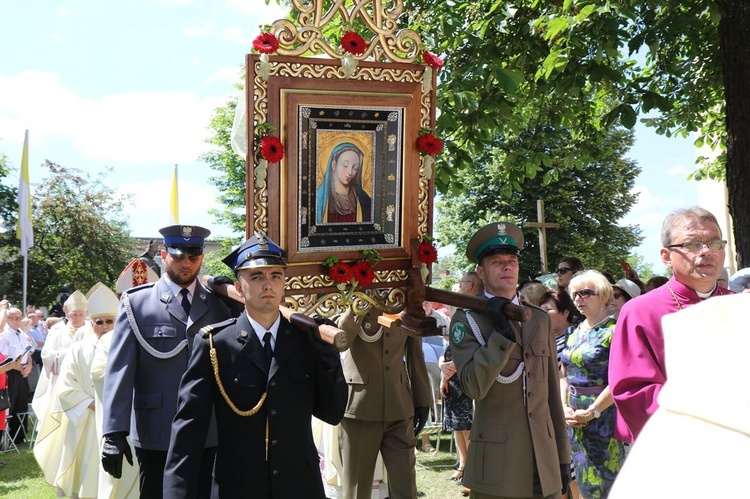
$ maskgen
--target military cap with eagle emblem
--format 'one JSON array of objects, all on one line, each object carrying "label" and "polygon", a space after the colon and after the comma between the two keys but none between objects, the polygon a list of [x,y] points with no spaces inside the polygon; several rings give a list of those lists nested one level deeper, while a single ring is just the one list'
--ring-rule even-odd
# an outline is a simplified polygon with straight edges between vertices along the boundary
[{"label": "military cap with eagle emblem", "polygon": [[488,224],[478,230],[472,237],[467,245],[466,254],[470,262],[481,264],[482,257],[498,254],[518,254],[524,243],[524,238],[521,230],[515,225],[509,222],[500,221]]},{"label": "military cap with eagle emblem", "polygon": [[257,232],[222,260],[227,266],[234,270],[235,274],[242,269],[270,267],[281,267],[286,268],[285,255],[284,250],[262,232]]},{"label": "military cap with eagle emblem", "polygon": [[187,225],[171,225],[158,230],[164,238],[164,245],[167,251],[173,255],[182,255],[184,254],[196,256],[202,255],[204,250],[205,240],[210,234],[210,230],[199,226]]}]

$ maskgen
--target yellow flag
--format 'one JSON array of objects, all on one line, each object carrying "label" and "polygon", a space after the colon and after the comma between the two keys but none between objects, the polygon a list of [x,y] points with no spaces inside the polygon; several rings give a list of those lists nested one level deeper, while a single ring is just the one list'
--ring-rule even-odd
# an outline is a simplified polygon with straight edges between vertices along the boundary
[{"label": "yellow flag", "polygon": [[26,130],[23,148],[20,178],[18,192],[19,216],[17,228],[17,237],[20,241],[20,249],[21,255],[26,256],[29,248],[33,247],[34,243],[33,236],[33,230],[31,216],[31,201],[28,162],[28,130]]},{"label": "yellow flag", "polygon": [[174,225],[179,224],[179,214],[178,191],[178,166],[179,165],[175,164],[171,190],[170,211],[169,225]]}]

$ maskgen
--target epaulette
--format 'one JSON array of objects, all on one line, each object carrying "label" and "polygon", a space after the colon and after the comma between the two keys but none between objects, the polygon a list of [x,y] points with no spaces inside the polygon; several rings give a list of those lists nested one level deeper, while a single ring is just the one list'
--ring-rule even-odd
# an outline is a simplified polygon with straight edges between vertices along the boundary
[{"label": "epaulette", "polygon": [[123,292],[130,295],[137,291],[139,291],[145,289],[149,289],[153,287],[156,283],[157,282],[151,282],[143,284],[142,284],[128,289]]},{"label": "epaulette", "polygon": [[208,325],[201,328],[201,333],[203,338],[207,339],[210,334],[215,334],[227,327],[234,324],[238,318],[234,317],[221,322]]}]

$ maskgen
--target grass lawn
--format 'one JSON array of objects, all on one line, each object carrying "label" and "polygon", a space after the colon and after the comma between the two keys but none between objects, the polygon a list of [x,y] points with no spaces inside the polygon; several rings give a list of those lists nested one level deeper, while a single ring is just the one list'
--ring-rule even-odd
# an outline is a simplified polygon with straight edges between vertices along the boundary
[{"label": "grass lawn", "polygon": [[[0,454],[0,459],[6,463],[0,469],[0,499],[55,499],[55,489],[46,483],[30,449],[25,446],[21,446],[19,454],[9,452]],[[452,455],[448,451],[450,443],[450,434],[441,436],[440,452],[429,454],[420,451],[417,456],[417,466],[416,473],[417,477],[418,497],[432,499],[454,499],[461,498],[460,487],[455,482],[444,479],[453,472],[453,465],[456,459],[455,451]],[[434,435],[431,443],[436,446],[436,440]]]},{"label": "grass lawn", "polygon": [[13,452],[0,453],[0,459],[6,463],[0,469],[0,499],[55,499],[55,489],[46,483],[36,462],[31,449],[24,445],[19,447],[20,455]]}]

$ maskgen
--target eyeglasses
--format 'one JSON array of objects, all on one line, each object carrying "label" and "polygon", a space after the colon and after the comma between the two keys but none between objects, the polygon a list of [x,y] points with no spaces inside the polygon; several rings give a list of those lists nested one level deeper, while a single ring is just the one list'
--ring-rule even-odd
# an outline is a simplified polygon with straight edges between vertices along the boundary
[{"label": "eyeglasses", "polygon": [[565,274],[572,271],[572,269],[570,268],[565,267],[561,267],[556,270],[557,275],[558,274]]},{"label": "eyeglasses", "polygon": [[669,245],[666,247],[670,249],[676,248],[680,248],[684,249],[689,252],[696,253],[702,250],[705,245],[709,250],[714,251],[718,251],[724,248],[727,243],[727,240],[713,240],[708,242],[701,242],[695,241]]},{"label": "eyeglasses", "polygon": [[583,290],[576,291],[572,293],[572,297],[574,298],[579,297],[583,299],[587,299],[591,297],[592,296],[598,296],[598,293],[590,289],[581,289]]},{"label": "eyeglasses", "polygon": [[624,295],[622,293],[614,292],[613,295],[615,299],[619,299],[624,297]]},{"label": "eyeglasses", "polygon": [[94,322],[95,325],[100,326],[104,325],[105,323],[108,325],[110,325],[114,323],[114,319],[105,319],[107,320],[100,319],[96,319]]}]

